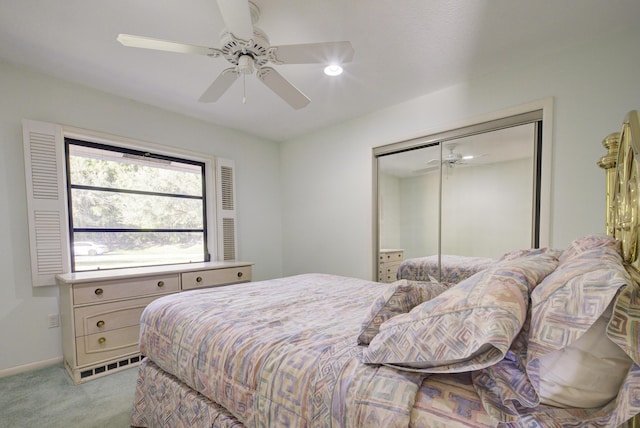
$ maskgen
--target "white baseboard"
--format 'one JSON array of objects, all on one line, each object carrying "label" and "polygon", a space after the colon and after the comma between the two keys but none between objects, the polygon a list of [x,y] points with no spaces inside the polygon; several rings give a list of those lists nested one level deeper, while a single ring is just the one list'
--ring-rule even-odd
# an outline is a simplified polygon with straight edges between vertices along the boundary
[{"label": "white baseboard", "polygon": [[40,361],[28,364],[0,370],[0,378],[35,370],[46,367],[62,363],[63,359],[62,356],[51,359]]}]

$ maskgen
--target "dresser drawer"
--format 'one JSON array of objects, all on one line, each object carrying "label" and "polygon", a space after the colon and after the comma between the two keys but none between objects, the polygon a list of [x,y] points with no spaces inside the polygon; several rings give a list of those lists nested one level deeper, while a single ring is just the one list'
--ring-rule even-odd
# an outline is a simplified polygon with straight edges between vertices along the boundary
[{"label": "dresser drawer", "polygon": [[224,285],[243,282],[251,282],[252,270],[251,266],[242,266],[240,267],[222,268],[202,271],[186,272],[181,274],[182,289],[185,290],[197,288]]},{"label": "dresser drawer", "polygon": [[397,251],[381,251],[379,254],[379,261],[382,262],[395,262],[393,261],[399,262],[403,260],[403,252],[404,251],[401,250]]},{"label": "dresser drawer", "polygon": [[392,282],[396,281],[398,269],[402,263],[398,261],[393,262],[385,263],[381,262],[379,265],[378,274],[378,282]]},{"label": "dresser drawer", "polygon": [[139,324],[140,317],[145,307],[151,302],[162,296],[155,296],[155,297],[136,299],[75,308],[74,313],[75,333],[76,337],[114,330]]},{"label": "dresser drawer", "polygon": [[381,282],[387,283],[391,283],[396,281],[396,275],[394,274],[380,274],[378,281]]},{"label": "dresser drawer", "polygon": [[384,274],[386,275],[390,274],[394,276],[394,278],[396,274],[401,263],[384,263],[386,264],[381,264],[379,271]]},{"label": "dresser drawer", "polygon": [[75,305],[94,303],[152,295],[180,291],[179,274],[168,275],[108,281],[104,281],[73,285],[73,301]]},{"label": "dresser drawer", "polygon": [[138,338],[139,334],[139,325],[136,325],[120,329],[83,336],[77,337],[76,340],[77,364],[81,366],[94,363],[113,358],[118,358],[127,354],[139,352]]}]

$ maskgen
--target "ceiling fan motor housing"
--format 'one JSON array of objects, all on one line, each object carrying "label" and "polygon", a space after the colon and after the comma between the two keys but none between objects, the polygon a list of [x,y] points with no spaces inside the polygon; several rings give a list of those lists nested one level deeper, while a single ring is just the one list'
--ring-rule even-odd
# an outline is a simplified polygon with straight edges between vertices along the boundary
[{"label": "ceiling fan motor housing", "polygon": [[254,35],[253,39],[246,41],[237,38],[228,31],[224,31],[221,35],[221,51],[228,62],[239,67],[241,72],[247,74],[252,73],[253,67],[249,72],[247,69],[247,62],[250,57],[253,61],[253,65],[257,68],[264,66],[269,60],[267,55],[270,45],[266,34],[261,30],[254,27]]},{"label": "ceiling fan motor housing", "polygon": [[446,154],[445,155],[443,159],[444,163],[454,163],[458,162],[462,159],[462,155],[459,153],[451,151],[450,153]]}]

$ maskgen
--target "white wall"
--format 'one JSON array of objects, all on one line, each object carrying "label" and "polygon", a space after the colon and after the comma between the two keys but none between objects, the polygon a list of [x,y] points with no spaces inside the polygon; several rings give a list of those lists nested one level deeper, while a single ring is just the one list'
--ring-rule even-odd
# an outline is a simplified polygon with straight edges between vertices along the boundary
[{"label": "white wall", "polygon": [[30,276],[21,119],[25,118],[58,123],[205,153],[210,153],[235,160],[237,193],[239,259],[255,262],[254,278],[264,279],[282,276],[281,199],[279,169],[279,147],[277,143],[161,110],[38,74],[0,62],[0,177],[0,234],[0,271],[3,278],[0,293],[0,372],[16,370],[46,360],[62,358],[60,328],[48,329],[47,314],[58,314],[58,291],[56,287],[31,288]]},{"label": "white wall", "polygon": [[404,250],[404,258],[413,258],[438,254],[439,248],[440,222],[440,174],[438,170],[424,175],[402,179],[400,202],[401,217],[401,242],[397,247]]},{"label": "white wall", "polygon": [[[470,256],[497,257],[512,249],[527,247],[531,242],[533,170],[530,158],[466,167],[444,168],[442,183],[442,221],[441,225],[442,241],[441,253]],[[435,172],[401,179],[393,178],[396,187],[388,185],[380,190],[386,200],[396,201],[396,212],[389,222],[386,218],[381,228],[381,248],[398,248],[404,250],[404,259],[438,254],[439,206],[440,173]],[[383,212],[395,211],[386,203]],[[382,183],[392,180],[386,177]],[[388,241],[394,245],[384,245]]]},{"label": "white wall", "polygon": [[[442,254],[450,254],[498,258],[508,251],[518,248],[525,248],[531,246],[533,201],[532,195],[533,181],[532,159],[528,158],[471,167],[454,168],[444,173],[443,185],[442,220]],[[433,253],[418,253],[422,255],[429,255]]]},{"label": "white wall", "polygon": [[595,162],[605,153],[600,143],[607,134],[618,130],[627,110],[640,109],[640,56],[636,54],[640,33],[639,28],[630,34],[618,34],[600,42],[573,48],[498,69],[492,73],[344,123],[326,130],[283,143],[281,148],[283,193],[284,275],[305,272],[328,272],[372,279],[372,147],[383,145],[441,131],[465,124],[471,119],[551,96],[554,97],[554,113],[550,245],[561,248],[580,235],[604,231],[604,175]]},{"label": "white wall", "polygon": [[402,180],[395,176],[388,174],[380,173],[378,178],[379,196],[379,224],[380,248],[385,249],[393,249],[402,248],[401,226],[402,222],[401,217],[404,211],[401,206],[401,186]]}]

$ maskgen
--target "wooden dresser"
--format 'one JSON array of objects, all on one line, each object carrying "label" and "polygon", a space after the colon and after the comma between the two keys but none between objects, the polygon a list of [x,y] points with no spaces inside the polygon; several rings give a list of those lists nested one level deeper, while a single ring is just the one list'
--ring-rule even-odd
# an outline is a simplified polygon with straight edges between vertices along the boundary
[{"label": "wooden dresser", "polygon": [[158,298],[169,294],[197,288],[220,286],[252,281],[252,263],[242,262],[207,262],[183,265],[144,267],[103,271],[82,272],[58,275],[57,282],[60,287],[60,311],[64,365],[75,383],[80,383],[136,365],[141,361],[138,343],[140,315],[148,303]]},{"label": "wooden dresser", "polygon": [[396,274],[399,267],[403,260],[403,249],[382,249],[379,251],[378,270],[378,282],[392,282],[396,281]]}]

